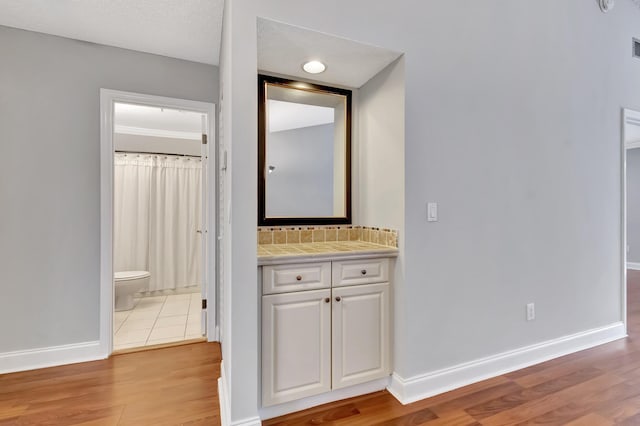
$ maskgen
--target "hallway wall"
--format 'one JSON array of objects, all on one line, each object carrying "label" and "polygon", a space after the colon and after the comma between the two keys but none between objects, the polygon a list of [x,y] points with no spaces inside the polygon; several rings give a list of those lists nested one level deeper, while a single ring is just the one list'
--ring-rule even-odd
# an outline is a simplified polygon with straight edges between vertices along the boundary
[{"label": "hallway wall", "polygon": [[[640,106],[640,62],[631,58],[631,38],[640,36],[640,11],[632,1],[618,1],[611,12],[603,15],[596,2],[583,0],[519,2],[501,0],[426,2],[403,0],[390,5],[363,0],[323,2],[323,6],[308,14],[309,2],[295,0],[233,0],[227,21],[231,47],[229,87],[232,141],[231,170],[233,181],[231,198],[233,245],[229,267],[227,320],[230,328],[227,379],[231,384],[232,420],[254,418],[258,405],[258,292],[255,259],[256,233],[245,231],[256,224],[256,17],[262,17],[368,43],[404,53],[406,78],[405,177],[405,233],[398,238],[404,241],[405,282],[401,289],[405,302],[396,316],[405,324],[405,334],[396,347],[395,373],[407,380],[486,357],[620,322],[621,316],[620,108]],[[439,202],[440,222],[426,223],[426,201]],[[525,306],[530,302],[536,302],[537,320],[527,323]]]},{"label": "hallway wall", "polygon": [[0,353],[95,341],[99,339],[100,185],[100,136],[99,89],[104,88],[217,103],[218,91],[218,71],[217,67],[0,26],[0,204],[0,283]]}]

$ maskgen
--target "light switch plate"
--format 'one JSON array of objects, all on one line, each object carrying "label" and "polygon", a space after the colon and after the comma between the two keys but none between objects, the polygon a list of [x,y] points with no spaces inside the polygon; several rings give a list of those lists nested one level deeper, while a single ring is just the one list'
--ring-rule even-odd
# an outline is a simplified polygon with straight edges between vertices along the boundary
[{"label": "light switch plate", "polygon": [[535,304],[533,303],[529,303],[526,305],[527,321],[531,321],[535,320]]},{"label": "light switch plate", "polygon": [[428,203],[427,206],[427,221],[430,222],[434,222],[438,221],[438,207],[437,203]]}]

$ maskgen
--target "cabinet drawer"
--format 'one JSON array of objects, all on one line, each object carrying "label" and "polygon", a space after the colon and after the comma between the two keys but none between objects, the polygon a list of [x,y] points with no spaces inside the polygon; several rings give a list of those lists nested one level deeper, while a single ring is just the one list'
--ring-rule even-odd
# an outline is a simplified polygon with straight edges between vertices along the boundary
[{"label": "cabinet drawer", "polygon": [[332,283],[334,287],[386,282],[389,280],[389,259],[385,258],[377,259],[349,261],[339,261],[333,262]]},{"label": "cabinet drawer", "polygon": [[331,286],[331,262],[268,266],[263,266],[263,294],[269,294],[328,288]]}]

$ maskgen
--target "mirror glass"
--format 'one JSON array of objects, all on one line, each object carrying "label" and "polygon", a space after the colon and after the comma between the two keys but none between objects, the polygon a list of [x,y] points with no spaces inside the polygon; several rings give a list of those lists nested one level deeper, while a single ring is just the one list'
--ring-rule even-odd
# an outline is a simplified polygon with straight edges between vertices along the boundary
[{"label": "mirror glass", "polygon": [[259,119],[260,133],[259,196],[259,225],[269,225],[350,223],[350,125],[351,91],[264,76],[260,76],[261,88]]}]

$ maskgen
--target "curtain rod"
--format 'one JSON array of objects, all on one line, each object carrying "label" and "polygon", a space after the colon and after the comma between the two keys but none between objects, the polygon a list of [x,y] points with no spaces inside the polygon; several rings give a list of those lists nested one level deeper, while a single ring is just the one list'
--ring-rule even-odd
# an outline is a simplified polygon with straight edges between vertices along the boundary
[{"label": "curtain rod", "polygon": [[115,153],[129,154],[144,155],[150,155],[171,156],[177,156],[186,157],[197,158],[201,159],[203,157],[201,156],[192,155],[184,154],[174,154],[155,152],[144,152],[132,151],[116,150]]}]

